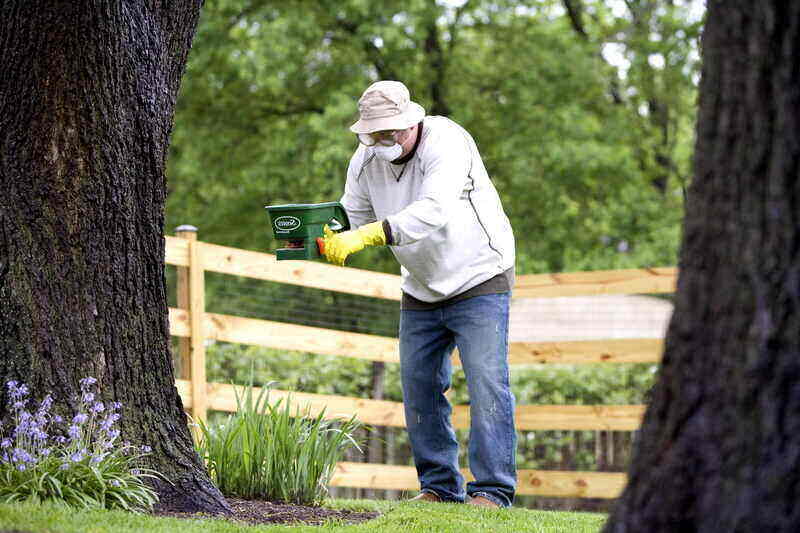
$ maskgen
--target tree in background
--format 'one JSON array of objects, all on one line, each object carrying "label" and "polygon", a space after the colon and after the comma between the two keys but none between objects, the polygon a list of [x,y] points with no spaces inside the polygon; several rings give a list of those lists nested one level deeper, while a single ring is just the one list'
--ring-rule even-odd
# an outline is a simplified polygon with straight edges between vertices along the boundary
[{"label": "tree in background", "polygon": [[[634,155],[642,171],[649,176],[652,185],[665,194],[672,189],[669,182],[676,179],[682,187],[687,183],[687,149],[689,145],[680,139],[689,137],[695,101],[685,96],[694,93],[696,43],[700,22],[687,15],[701,2],[689,0],[683,2],[652,0],[641,0],[621,2],[607,2],[595,0],[563,0],[563,4],[576,35],[597,49],[602,51],[601,56],[620,55],[611,62],[614,69],[622,69],[621,58],[625,60],[625,87],[616,76],[611,78],[609,92],[615,103],[631,108],[632,129],[642,142],[635,147]],[[625,11],[623,16],[613,15]]]},{"label": "tree in background", "polygon": [[739,2],[715,0],[708,3],[708,19],[703,38],[703,65],[693,185],[688,194],[675,312],[668,331],[663,362],[630,470],[630,480],[605,531],[794,532],[800,528],[800,510],[797,503],[800,463],[800,262],[800,94],[800,67],[800,3],[783,1]]},{"label": "tree in background", "polygon": [[[0,39],[3,44],[3,74],[0,86],[0,171],[3,192],[0,196],[0,379],[24,381],[40,396],[52,391],[63,412],[74,412],[80,378],[95,376],[104,400],[123,403],[122,438],[153,447],[149,465],[163,473],[175,489],[159,484],[161,493],[176,491],[189,507],[212,512],[229,509],[194,451],[171,366],[164,273],[164,208],[166,192],[164,169],[177,92],[200,11],[200,0],[184,0],[163,4],[142,1],[60,3],[57,8],[45,2],[23,0],[4,3]],[[0,400],[0,418],[10,412],[6,394]]]}]

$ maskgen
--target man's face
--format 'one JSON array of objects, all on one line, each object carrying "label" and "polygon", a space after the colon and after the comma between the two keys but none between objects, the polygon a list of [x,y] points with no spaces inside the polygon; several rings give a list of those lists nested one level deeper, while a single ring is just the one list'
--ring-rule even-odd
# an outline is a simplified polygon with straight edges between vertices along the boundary
[{"label": "man's face", "polygon": [[410,128],[400,131],[395,137],[398,144],[400,144],[403,149],[401,157],[407,155],[411,150],[415,144],[418,130],[418,126],[416,125]]},{"label": "man's face", "polygon": [[402,155],[406,155],[413,147],[416,140],[416,136],[418,129],[418,124],[409,128],[402,130],[386,130],[359,135],[359,141],[368,146],[372,146],[378,144],[386,146],[391,146],[398,143],[403,149]]}]

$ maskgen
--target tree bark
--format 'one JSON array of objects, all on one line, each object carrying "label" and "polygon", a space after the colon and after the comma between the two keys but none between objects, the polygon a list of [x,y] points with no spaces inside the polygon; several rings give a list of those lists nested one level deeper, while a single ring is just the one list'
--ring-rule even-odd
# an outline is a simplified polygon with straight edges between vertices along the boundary
[{"label": "tree bark", "polygon": [[[63,412],[72,412],[80,377],[96,376],[103,400],[123,402],[122,438],[154,448],[148,465],[162,472],[174,486],[157,485],[158,492],[182,499],[185,508],[223,513],[230,509],[211,481],[193,447],[171,365],[164,267],[164,209],[166,192],[165,165],[176,97],[203,0],[146,0],[66,2],[15,0],[4,3],[0,26],[3,62],[0,84],[0,297],[0,379],[25,381],[38,398],[51,391]],[[5,396],[0,401],[0,418],[9,412]]]},{"label": "tree bark", "polygon": [[583,11],[584,7],[581,0],[561,0],[566,11],[572,27],[579,36],[584,39],[588,39],[588,34],[583,23]]},{"label": "tree bark", "polygon": [[[668,98],[656,88],[658,75],[656,70],[645,61],[641,66],[639,75],[641,85],[649,95],[646,100],[648,112],[648,121],[651,128],[656,132],[655,136],[657,143],[649,149],[643,150],[641,165],[644,171],[653,175],[651,182],[657,191],[663,195],[668,192],[669,178],[676,173],[676,165],[672,157],[674,131],[677,127]],[[663,0],[651,1],[644,2],[626,2],[632,19],[632,30],[635,35],[644,42],[649,43],[655,26],[654,22]],[[648,160],[653,157],[654,165]]]},{"label": "tree bark", "polygon": [[792,532],[800,530],[800,397],[800,158],[800,3],[777,0],[754,2],[713,0],[708,3],[708,16],[703,41],[703,65],[695,158],[695,177],[688,196],[675,311],[668,330],[663,361],[630,466],[630,479],[604,531],[609,532],[756,532]]},{"label": "tree bark", "polygon": [[447,59],[440,41],[439,28],[437,24],[437,17],[438,11],[436,9],[428,20],[425,26],[425,36],[423,48],[427,57],[427,61],[430,67],[430,80],[428,84],[432,101],[432,105],[429,111],[429,115],[450,116],[451,112],[446,100],[446,81]]}]

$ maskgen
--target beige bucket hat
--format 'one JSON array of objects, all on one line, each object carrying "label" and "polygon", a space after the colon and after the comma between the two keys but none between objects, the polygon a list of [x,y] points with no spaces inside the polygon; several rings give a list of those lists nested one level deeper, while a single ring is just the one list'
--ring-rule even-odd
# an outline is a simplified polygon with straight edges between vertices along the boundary
[{"label": "beige bucket hat", "polygon": [[363,93],[358,102],[360,119],[350,127],[351,131],[358,134],[387,130],[400,130],[409,128],[425,118],[425,108],[410,100],[409,89],[402,83],[398,81],[385,80],[376,82],[369,86]]}]

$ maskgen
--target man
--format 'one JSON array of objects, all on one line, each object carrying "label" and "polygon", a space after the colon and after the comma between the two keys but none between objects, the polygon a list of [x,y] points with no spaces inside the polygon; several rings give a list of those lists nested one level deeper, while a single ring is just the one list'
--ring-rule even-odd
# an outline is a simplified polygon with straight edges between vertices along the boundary
[{"label": "man", "polygon": [[[514,278],[514,241],[511,226],[470,134],[446,117],[426,116],[423,107],[412,101],[405,85],[396,81],[378,81],[366,89],[358,103],[360,118],[351,128],[360,143],[350,161],[342,203],[355,230],[335,234],[326,228],[323,251],[329,261],[343,266],[347,256],[371,245],[389,245],[401,265],[403,295],[400,326],[401,375],[406,421],[421,487],[417,500],[463,502],[490,507],[510,507],[516,488],[514,398],[509,386],[507,351],[509,298]],[[475,480],[464,489],[458,463],[458,444],[450,422],[451,407],[444,393],[449,389],[451,377],[450,354],[457,345],[468,385],[471,420],[468,461]]]}]

